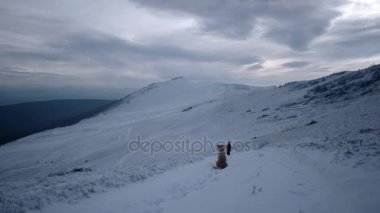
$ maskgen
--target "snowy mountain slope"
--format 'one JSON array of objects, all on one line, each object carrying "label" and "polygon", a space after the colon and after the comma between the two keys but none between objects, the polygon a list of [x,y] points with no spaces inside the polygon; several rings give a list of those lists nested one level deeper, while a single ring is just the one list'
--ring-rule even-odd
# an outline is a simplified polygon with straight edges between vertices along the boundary
[{"label": "snowy mountain slope", "polygon": [[[39,209],[50,203],[58,201],[77,201],[116,186],[127,184],[125,190],[143,180],[152,181],[166,170],[193,162],[198,161],[202,171],[212,172],[208,164],[200,163],[214,158],[214,143],[231,141],[236,145],[244,144],[243,150],[248,157],[236,157],[235,165],[243,166],[254,165],[244,177],[248,183],[260,163],[254,161],[260,151],[266,156],[264,163],[275,157],[271,147],[289,152],[289,150],[297,150],[296,156],[286,155],[287,159],[302,155],[306,162],[309,158],[302,153],[309,152],[321,157],[328,155],[329,161],[316,162],[316,173],[324,176],[321,172],[332,163],[336,168],[345,167],[344,172],[333,176],[329,183],[334,183],[343,175],[350,180],[355,179],[360,172],[366,174],[363,180],[371,180],[379,177],[380,159],[379,139],[380,135],[379,84],[379,65],[357,72],[348,72],[307,82],[298,82],[279,87],[263,87],[263,88],[215,83],[197,82],[181,78],[165,82],[150,85],[128,96],[115,107],[98,116],[84,120],[73,126],[46,131],[0,147],[0,212],[17,212],[27,209]],[[133,151],[130,145],[140,137],[142,141],[148,141],[148,148],[153,144],[163,144],[167,141],[192,141],[209,142],[204,150],[196,152],[198,147],[183,150],[159,151],[152,149]],[[353,187],[353,199],[363,195],[358,188]],[[356,202],[359,207],[369,201],[373,210],[373,203],[369,197],[361,202]],[[332,91],[340,88],[346,92],[335,95],[327,95]],[[322,202],[317,191],[312,202]],[[232,164],[227,169],[216,173],[222,175],[230,169],[234,172]],[[204,177],[195,171],[190,178]],[[304,177],[291,172],[290,176],[300,179]],[[340,190],[331,190],[332,194],[340,195]],[[278,195],[278,199],[284,198],[287,193]],[[299,165],[291,164],[291,168],[295,169]],[[327,90],[314,88],[325,86]],[[254,208],[248,204],[245,209]],[[379,186],[379,182],[374,182],[374,186]],[[132,208],[130,212],[139,212]],[[240,147],[234,147],[236,152]],[[282,174],[274,173],[277,177]]]},{"label": "snowy mountain slope", "polygon": [[380,185],[379,171],[368,173],[352,172],[351,168],[343,167],[338,164],[328,163],[335,157],[329,152],[322,153],[311,150],[288,149],[269,147],[258,151],[254,154],[247,152],[232,155],[229,159],[229,168],[224,170],[215,170],[211,168],[215,162],[215,157],[209,157],[201,161],[171,170],[155,178],[151,178],[144,181],[102,194],[98,194],[77,204],[58,203],[47,207],[42,212],[54,212],[58,213],[69,212],[95,213],[112,212],[187,212],[235,212],[239,213],[252,212],[308,212],[312,213],[325,212],[343,212],[347,213],[366,212],[378,212],[378,190],[375,186]]},{"label": "snowy mountain slope", "polygon": [[[128,147],[129,140],[135,140],[140,136],[146,139],[152,139],[159,140],[164,138],[181,139],[181,137],[202,139],[198,130],[207,125],[208,120],[203,119],[213,108],[214,102],[236,94],[251,92],[248,86],[243,90],[234,86],[222,84],[208,84],[178,79],[178,80],[155,84],[134,94],[133,99],[129,97],[117,107],[99,116],[82,121],[75,125],[43,132],[0,147],[0,169],[2,208],[7,209],[16,207],[25,208],[37,208],[53,200],[73,200],[81,198],[85,194],[95,191],[101,191],[110,186],[118,186],[127,182],[143,179],[167,169],[196,158],[187,154],[174,154],[150,157],[150,153],[137,152],[131,153]],[[196,111],[196,106],[202,106],[202,113],[194,117],[191,111]],[[182,111],[192,105],[194,110],[186,112]],[[85,168],[83,172],[73,172],[76,168]]]}]

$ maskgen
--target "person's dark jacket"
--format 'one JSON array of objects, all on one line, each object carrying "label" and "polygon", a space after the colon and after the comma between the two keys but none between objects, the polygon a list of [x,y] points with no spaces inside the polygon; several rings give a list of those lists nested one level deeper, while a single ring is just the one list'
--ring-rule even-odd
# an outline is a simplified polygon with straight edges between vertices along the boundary
[{"label": "person's dark jacket", "polygon": [[227,147],[227,155],[230,155],[231,150],[231,146],[230,142],[228,142]]}]

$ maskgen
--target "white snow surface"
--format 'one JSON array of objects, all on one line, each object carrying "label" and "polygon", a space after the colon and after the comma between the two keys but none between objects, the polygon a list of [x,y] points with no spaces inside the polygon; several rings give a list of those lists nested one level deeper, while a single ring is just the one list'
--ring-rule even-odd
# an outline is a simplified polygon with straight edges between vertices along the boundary
[{"label": "white snow surface", "polygon": [[[380,212],[380,206],[380,121],[380,71],[378,65],[358,72],[346,72],[311,81],[291,83],[281,87],[253,87],[242,85],[195,81],[182,78],[150,85],[128,96],[109,110],[71,126],[46,131],[23,138],[0,147],[0,212],[23,212],[27,211],[60,212],[264,212]],[[152,152],[141,150],[131,150],[130,144],[139,138],[152,144],[162,144],[186,139],[202,142],[205,136],[212,145],[204,150],[177,150]],[[228,157],[228,167],[222,171],[213,169],[216,159],[214,143],[230,141],[235,145],[244,143],[243,151],[234,146],[232,156]]]},{"label": "white snow surface", "polygon": [[297,149],[285,151],[277,148],[265,148],[254,153],[240,153],[229,157],[229,168],[224,170],[216,170],[212,168],[215,161],[214,157],[210,157],[183,167],[173,169],[159,176],[125,187],[102,194],[98,194],[75,205],[60,203],[48,207],[41,212],[54,212],[58,213],[71,212],[95,213],[112,212],[164,212],[173,213],[182,212],[186,213],[201,212],[234,212],[238,213],[255,212],[281,212],[285,213],[302,212],[345,212],[349,213],[366,212],[378,212],[378,189],[374,185],[380,186],[380,179],[375,176],[378,172],[371,174],[352,173],[351,169],[328,163],[332,158],[331,153],[317,153],[313,151],[302,151],[302,155]]}]

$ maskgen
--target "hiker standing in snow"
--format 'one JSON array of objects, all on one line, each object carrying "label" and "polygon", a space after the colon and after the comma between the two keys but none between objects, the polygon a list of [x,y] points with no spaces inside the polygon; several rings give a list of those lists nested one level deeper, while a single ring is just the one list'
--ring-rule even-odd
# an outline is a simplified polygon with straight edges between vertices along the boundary
[{"label": "hiker standing in snow", "polygon": [[232,143],[228,142],[227,147],[227,154],[229,157],[231,150],[231,144]]}]

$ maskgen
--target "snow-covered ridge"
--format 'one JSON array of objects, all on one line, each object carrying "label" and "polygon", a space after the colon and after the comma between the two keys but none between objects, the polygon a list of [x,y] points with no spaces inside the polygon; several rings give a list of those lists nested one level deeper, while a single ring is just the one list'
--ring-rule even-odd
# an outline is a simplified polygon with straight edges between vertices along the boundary
[{"label": "snow-covered ridge", "polygon": [[331,101],[346,100],[350,99],[367,94],[368,93],[373,93],[379,91],[380,79],[380,65],[374,65],[365,69],[354,72],[341,72],[317,79],[305,82],[293,82],[286,85],[288,87],[295,89],[307,89],[308,91],[305,97],[308,101],[316,99],[320,101],[323,100],[331,102]]},{"label": "snow-covered ridge", "polygon": [[[282,87],[253,87],[242,85],[214,83],[194,81],[183,78],[152,84],[127,96],[112,108],[92,118],[84,120],[75,125],[42,132],[19,140],[0,147],[0,212],[20,212],[27,209],[39,209],[52,202],[76,201],[88,197],[93,193],[105,191],[112,187],[117,187],[147,179],[175,167],[204,159],[215,154],[209,151],[192,154],[183,152],[159,152],[152,156],[147,152],[130,150],[129,143],[140,137],[147,141],[173,141],[181,139],[200,140],[205,136],[213,143],[220,141],[241,141],[249,143],[253,149],[264,149],[268,147],[279,147],[283,149],[312,150],[331,153],[333,163],[364,171],[371,169],[377,171],[380,167],[380,147],[378,138],[380,134],[379,87],[379,65],[357,72],[346,72],[310,81],[292,83]],[[250,150],[254,155],[258,151]]]}]

